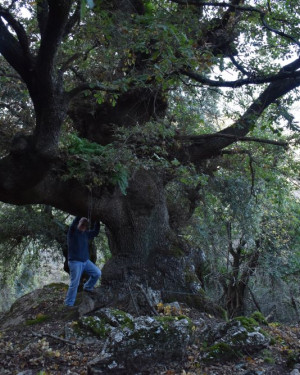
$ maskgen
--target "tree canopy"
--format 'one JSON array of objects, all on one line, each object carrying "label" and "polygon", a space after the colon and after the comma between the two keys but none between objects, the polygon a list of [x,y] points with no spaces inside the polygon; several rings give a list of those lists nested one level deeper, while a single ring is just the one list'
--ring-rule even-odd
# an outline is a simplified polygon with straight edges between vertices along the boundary
[{"label": "tree canopy", "polygon": [[[261,1],[254,5],[250,2],[156,1],[140,1],[131,2],[41,1],[29,3],[18,1],[3,1],[0,9],[1,23],[1,82],[2,86],[1,117],[5,156],[1,161],[2,200],[18,203],[46,202],[67,210],[55,192],[65,183],[52,184],[48,180],[53,161],[60,155],[61,145],[69,147],[73,140],[73,151],[77,139],[67,137],[68,131],[76,130],[78,135],[102,146],[77,145],[86,155],[92,154],[96,164],[101,164],[108,175],[105,182],[113,183],[117,180],[122,185],[126,177],[122,166],[158,159],[162,156],[169,162],[177,160],[185,164],[191,162],[198,164],[239,140],[244,142],[247,134],[253,130],[259,117],[271,106],[268,125],[277,133],[276,121],[283,118],[294,131],[298,126],[287,108],[297,96],[300,63],[297,54],[299,47],[299,4],[295,1],[280,1],[275,4]],[[197,121],[180,112],[180,105],[190,99],[198,111]],[[209,113],[223,95],[228,106],[213,117]],[[38,190],[44,190],[45,183],[51,192],[47,198]],[[120,153],[113,152],[116,144],[123,149]],[[62,170],[55,178],[61,181]],[[6,142],[14,135],[12,145]],[[144,136],[150,138],[143,143]],[[51,180],[56,180],[51,172]],[[232,125],[226,126],[231,119]]]}]

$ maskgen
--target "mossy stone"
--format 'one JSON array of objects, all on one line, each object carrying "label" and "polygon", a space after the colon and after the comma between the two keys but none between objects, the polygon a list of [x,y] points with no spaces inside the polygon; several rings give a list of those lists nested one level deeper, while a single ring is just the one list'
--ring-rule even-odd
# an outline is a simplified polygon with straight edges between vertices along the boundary
[{"label": "mossy stone", "polygon": [[216,359],[220,359],[227,360],[238,357],[242,357],[240,352],[235,350],[229,345],[225,343],[221,342],[213,345],[205,349],[204,351],[206,355],[204,359],[206,361],[208,361]]},{"label": "mossy stone", "polygon": [[257,311],[256,311],[251,314],[251,318],[255,319],[258,323],[265,325],[268,325],[268,323],[266,319],[261,312]]},{"label": "mossy stone", "polygon": [[169,328],[170,324],[171,323],[182,320],[184,320],[184,319],[188,321],[188,325],[192,330],[193,325],[192,320],[188,317],[184,315],[180,315],[178,316],[155,316],[154,319],[162,325],[162,327],[166,330]]},{"label": "mossy stone", "polygon": [[[123,330],[126,327],[130,329],[132,329],[134,328],[134,324],[132,320],[128,315],[127,313],[121,310],[116,309],[112,309],[111,311],[113,316],[114,316],[120,325]],[[108,323],[110,323],[109,321]]]},{"label": "mossy stone", "polygon": [[259,325],[257,321],[253,318],[252,317],[248,317],[240,316],[233,319],[239,321],[244,328],[249,332],[254,332]]},{"label": "mossy stone", "polygon": [[49,319],[49,316],[44,314],[41,314],[41,313],[37,315],[35,319],[32,319],[26,320],[25,324],[28,325],[33,325],[38,324],[44,322]]},{"label": "mossy stone", "polygon": [[89,329],[89,330],[97,336],[101,338],[107,337],[111,330],[104,320],[101,320],[100,318],[92,316],[88,316],[80,319],[79,324],[81,327]]}]

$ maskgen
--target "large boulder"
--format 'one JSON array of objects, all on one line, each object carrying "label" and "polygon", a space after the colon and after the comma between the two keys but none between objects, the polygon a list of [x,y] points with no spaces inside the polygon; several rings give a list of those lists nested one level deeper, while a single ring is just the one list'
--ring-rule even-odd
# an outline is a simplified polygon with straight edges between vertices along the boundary
[{"label": "large boulder", "polygon": [[129,314],[119,310],[107,308],[103,308],[93,313],[93,316],[84,316],[80,318],[76,327],[77,333],[81,330],[88,331],[104,342],[100,355],[91,362],[88,367],[88,374],[135,374],[150,366],[154,361],[159,363],[182,359],[185,355],[187,346],[191,343],[193,331],[193,325],[190,319],[185,316],[146,316],[134,317]]},{"label": "large boulder", "polygon": [[208,326],[200,335],[201,339],[205,344],[202,351],[202,360],[231,359],[231,358],[238,357],[245,353],[247,354],[256,352],[268,346],[270,342],[270,337],[263,331],[255,320],[251,318],[241,317],[227,322],[221,322],[212,326]]},{"label": "large boulder", "polygon": [[50,319],[54,319],[58,316],[63,315],[63,303],[68,287],[65,283],[53,283],[43,287],[42,289],[37,289],[21,297],[15,301],[8,312],[0,316],[0,329],[3,330],[14,328],[35,321],[38,323],[38,317],[42,315]]}]

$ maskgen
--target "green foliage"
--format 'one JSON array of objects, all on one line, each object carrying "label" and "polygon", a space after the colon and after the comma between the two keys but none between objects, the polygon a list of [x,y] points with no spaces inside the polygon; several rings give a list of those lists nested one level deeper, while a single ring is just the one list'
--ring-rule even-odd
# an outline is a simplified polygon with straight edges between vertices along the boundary
[{"label": "green foliage", "polygon": [[276,362],[274,357],[273,356],[272,352],[270,350],[264,349],[262,352],[263,359],[265,363],[274,364]]},{"label": "green foliage", "polygon": [[241,353],[235,350],[229,345],[225,343],[221,342],[220,342],[205,349],[206,356],[205,361],[218,360],[227,360],[241,357]]},{"label": "green foliage", "polygon": [[82,0],[80,6],[80,13],[81,19],[85,17],[87,7],[91,9],[95,6],[93,5],[95,5],[93,0]]},{"label": "green foliage", "polygon": [[119,162],[115,167],[115,174],[112,176],[111,181],[114,185],[118,185],[123,195],[126,195],[126,190],[128,186],[128,172]]},{"label": "green foliage", "polygon": [[[53,267],[57,262],[62,263],[62,249],[66,244],[66,235],[64,231],[67,227],[64,223],[66,216],[65,214],[52,210],[48,207],[38,206],[27,206],[19,207],[2,204],[1,208],[0,223],[1,227],[0,242],[0,285],[1,289],[0,294],[0,311],[8,309],[15,299],[45,283],[46,279],[53,277]],[[56,222],[51,215],[55,212],[56,218]],[[55,270],[58,277],[61,270]]]},{"label": "green foliage", "polygon": [[[128,184],[128,172],[126,167],[121,162],[123,154],[120,152],[110,144],[103,146],[97,143],[91,142],[84,138],[81,138],[74,134],[66,134],[62,141],[61,148],[67,155],[67,166],[68,170],[65,175],[65,179],[77,179],[85,183],[90,184],[90,189],[94,186],[100,186],[105,183],[110,183],[114,185],[118,185],[122,193],[126,196],[126,191]],[[99,169],[103,173],[99,174]]]},{"label": "green foliage", "polygon": [[249,332],[254,332],[257,327],[259,326],[258,321],[256,321],[253,317],[249,317],[241,316],[233,319],[239,321],[244,328]]},{"label": "green foliage", "polygon": [[96,143],[88,141],[87,139],[81,138],[74,134],[68,134],[67,136],[66,145],[67,149],[68,147],[68,152],[72,155],[82,154],[86,154],[88,158],[90,158],[95,155],[96,156],[101,156],[107,151],[110,146],[109,144],[109,147],[105,146],[102,146]]},{"label": "green foliage", "polygon": [[80,326],[84,328],[88,329],[93,333],[101,338],[105,337],[109,334],[111,329],[109,325],[107,325],[105,321],[100,319],[96,316],[92,316],[88,317],[83,317],[80,321]]},{"label": "green foliage", "polygon": [[300,356],[300,352],[297,348],[296,350],[291,349],[287,351],[287,365],[289,368],[293,368],[295,364],[297,364],[299,361]]},{"label": "green foliage", "polygon": [[34,325],[42,323],[48,320],[49,318],[49,316],[41,313],[39,313],[36,317],[35,319],[30,319],[26,320],[25,324],[28,325]]},{"label": "green foliage", "polygon": [[260,324],[267,325],[268,325],[268,323],[266,319],[261,312],[257,311],[256,311],[251,314],[251,318],[252,318]]},{"label": "green foliage", "polygon": [[[265,315],[271,313],[265,299],[260,300],[262,293],[271,296],[266,300],[273,306],[285,298],[283,294],[274,290],[274,283],[280,288],[294,285],[299,276],[299,200],[295,199],[293,181],[296,181],[299,168],[298,161],[282,150],[274,149],[268,146],[263,146],[260,153],[258,148],[250,150],[247,145],[248,150],[251,154],[251,161],[249,155],[236,159],[233,155],[223,159],[223,165],[216,170],[213,175],[208,178],[200,190],[201,201],[191,222],[191,227],[184,231],[186,238],[192,243],[195,248],[205,249],[207,263],[203,268],[206,291],[209,295],[226,308],[226,295],[230,285],[247,284],[254,293]],[[188,203],[181,197],[174,204],[182,204],[182,214]],[[287,314],[287,310],[282,306],[281,318]],[[172,193],[172,202],[178,193],[178,189]],[[255,307],[250,303],[247,308],[253,311]],[[290,295],[289,291],[285,288],[285,294]],[[298,294],[296,285],[292,287]],[[253,262],[254,256],[258,260]]]}]

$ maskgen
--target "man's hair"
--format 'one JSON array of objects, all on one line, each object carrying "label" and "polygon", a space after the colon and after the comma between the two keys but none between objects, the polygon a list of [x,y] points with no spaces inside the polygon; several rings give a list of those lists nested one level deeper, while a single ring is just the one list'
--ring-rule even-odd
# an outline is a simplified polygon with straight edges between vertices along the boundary
[{"label": "man's hair", "polygon": [[89,222],[89,221],[86,217],[82,217],[79,221],[79,224],[88,224]]}]

